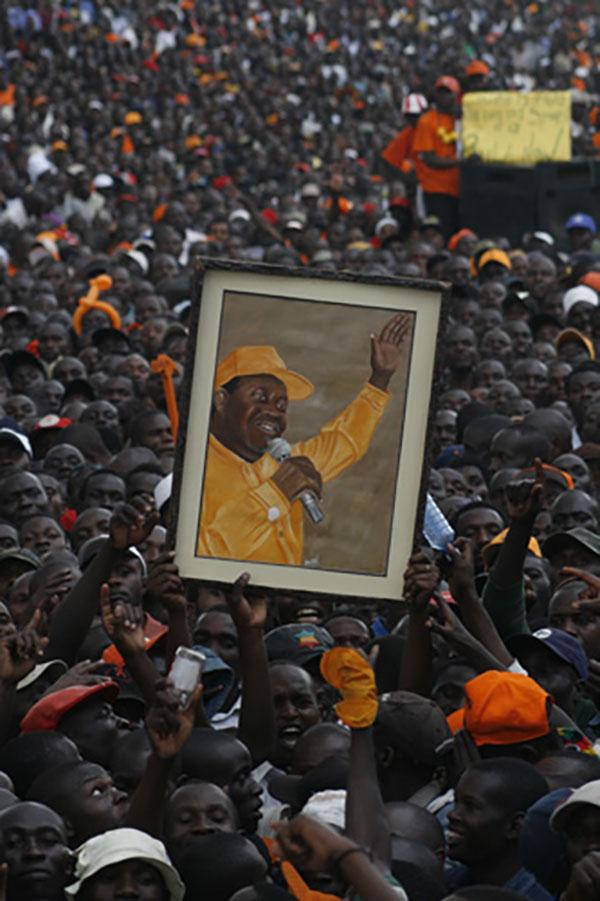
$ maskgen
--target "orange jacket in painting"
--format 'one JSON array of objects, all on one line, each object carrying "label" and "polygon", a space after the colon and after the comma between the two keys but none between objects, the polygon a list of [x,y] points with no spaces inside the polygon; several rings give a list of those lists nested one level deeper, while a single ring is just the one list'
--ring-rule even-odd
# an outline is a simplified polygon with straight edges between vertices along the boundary
[{"label": "orange jacket in painting", "polygon": [[[279,464],[267,454],[251,464],[225,447],[211,433],[207,454],[201,520],[197,550],[199,555],[278,564],[303,565],[303,509],[299,500],[291,503],[271,479]],[[389,399],[389,394],[367,383],[352,403],[323,427],[318,435],[306,441],[292,445],[291,456],[307,456],[320,473],[324,483],[329,482],[364,456]]]}]

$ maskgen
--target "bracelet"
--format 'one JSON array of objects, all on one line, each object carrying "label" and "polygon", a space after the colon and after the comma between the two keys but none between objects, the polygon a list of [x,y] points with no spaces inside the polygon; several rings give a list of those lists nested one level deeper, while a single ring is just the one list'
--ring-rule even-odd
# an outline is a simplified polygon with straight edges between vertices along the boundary
[{"label": "bracelet", "polygon": [[366,848],[356,845],[358,846],[351,847],[342,852],[333,860],[333,867],[340,875],[340,867],[344,860],[349,856],[356,853],[363,854],[371,861],[371,853]]}]

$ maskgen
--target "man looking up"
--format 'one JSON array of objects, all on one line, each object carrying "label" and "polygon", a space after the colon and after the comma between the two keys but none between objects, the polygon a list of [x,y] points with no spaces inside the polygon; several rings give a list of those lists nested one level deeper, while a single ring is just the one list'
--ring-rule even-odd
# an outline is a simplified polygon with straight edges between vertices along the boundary
[{"label": "man looking up", "polygon": [[306,489],[320,499],[323,483],[332,480],[364,456],[389,398],[387,390],[391,378],[400,364],[403,345],[408,334],[411,320],[398,314],[390,320],[378,336],[371,336],[371,374],[368,382],[349,406],[325,426],[318,435],[291,448],[291,455],[279,465],[268,453],[269,442],[283,435],[287,426],[289,401],[306,399],[313,391],[313,385],[303,376],[288,369],[273,347],[238,347],[218,365],[216,375],[216,387],[206,466],[198,549],[200,555],[299,565],[303,563],[303,511],[298,499]]}]

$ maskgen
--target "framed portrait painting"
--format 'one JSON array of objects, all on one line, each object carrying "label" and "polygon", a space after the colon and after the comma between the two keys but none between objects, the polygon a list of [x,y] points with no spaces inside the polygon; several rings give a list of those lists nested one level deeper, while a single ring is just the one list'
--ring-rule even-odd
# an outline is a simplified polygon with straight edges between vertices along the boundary
[{"label": "framed portrait painting", "polygon": [[245,570],[257,586],[396,600],[402,596],[402,577],[420,521],[424,496],[421,483],[426,466],[429,413],[436,380],[436,353],[443,314],[444,285],[436,282],[313,272],[201,260],[202,283],[192,304],[191,329],[171,509],[177,561],[182,577],[232,582]]}]

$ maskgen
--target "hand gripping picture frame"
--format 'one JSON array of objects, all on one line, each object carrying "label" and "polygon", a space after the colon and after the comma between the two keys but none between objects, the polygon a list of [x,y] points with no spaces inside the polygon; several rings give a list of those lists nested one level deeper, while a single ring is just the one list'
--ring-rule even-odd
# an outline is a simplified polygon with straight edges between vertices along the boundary
[{"label": "hand gripping picture frame", "polygon": [[428,468],[428,431],[438,383],[438,347],[445,315],[445,284],[432,281],[326,273],[214,260],[199,260],[197,296],[193,297],[185,384],[181,392],[178,443],[169,516],[181,577],[232,583],[244,571],[255,585],[292,591],[311,591],[346,596],[397,600],[402,598],[402,575],[420,529]]}]

